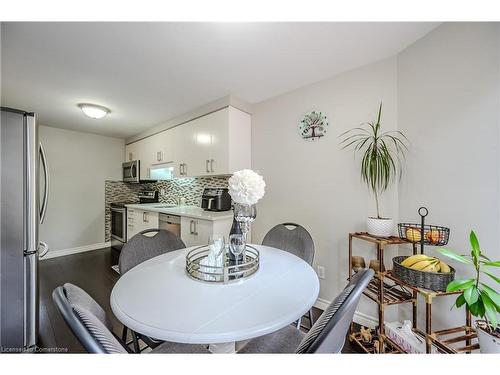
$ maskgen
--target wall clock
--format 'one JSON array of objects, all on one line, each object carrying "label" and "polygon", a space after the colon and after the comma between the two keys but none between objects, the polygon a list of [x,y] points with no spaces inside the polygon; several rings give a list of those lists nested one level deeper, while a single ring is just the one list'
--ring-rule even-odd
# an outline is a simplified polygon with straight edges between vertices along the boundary
[{"label": "wall clock", "polygon": [[325,135],[329,124],[326,116],[324,113],[317,111],[312,111],[305,114],[302,119],[299,125],[299,133],[305,140],[312,141],[319,139]]}]

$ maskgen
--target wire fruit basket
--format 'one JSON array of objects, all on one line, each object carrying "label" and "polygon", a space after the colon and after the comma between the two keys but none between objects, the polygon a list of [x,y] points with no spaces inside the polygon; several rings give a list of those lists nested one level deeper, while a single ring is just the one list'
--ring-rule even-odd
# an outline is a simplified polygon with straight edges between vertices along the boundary
[{"label": "wire fruit basket", "polygon": [[188,252],[186,256],[186,272],[188,276],[198,281],[213,283],[218,283],[225,284],[251,276],[259,269],[260,259],[260,252],[254,247],[247,244],[243,255],[244,260],[237,263],[227,257],[227,253],[223,253],[223,265],[214,265],[202,264],[203,259],[207,259],[209,254],[209,249],[208,245],[203,245],[195,248]]},{"label": "wire fruit basket", "polygon": [[436,272],[426,272],[408,267],[404,266],[401,263],[409,256],[397,256],[393,258],[393,273],[395,277],[412,286],[429,290],[445,292],[448,284],[454,280],[455,274],[455,269],[450,266],[450,272],[446,273]]},{"label": "wire fruit basket", "polygon": [[425,218],[428,214],[427,208],[422,207],[417,211],[421,217],[421,224],[411,223],[399,223],[398,225],[399,237],[408,241],[421,244],[421,253],[424,253],[424,245],[437,246],[443,246],[448,243],[450,234],[450,229],[442,226],[432,225],[425,224]]},{"label": "wire fruit basket", "polygon": [[407,223],[399,223],[398,226],[399,234],[400,238],[405,239],[411,242],[420,243],[423,238],[424,245],[437,246],[443,246],[448,243],[450,231],[449,228],[433,225],[424,225],[423,231],[421,225],[417,224]]}]

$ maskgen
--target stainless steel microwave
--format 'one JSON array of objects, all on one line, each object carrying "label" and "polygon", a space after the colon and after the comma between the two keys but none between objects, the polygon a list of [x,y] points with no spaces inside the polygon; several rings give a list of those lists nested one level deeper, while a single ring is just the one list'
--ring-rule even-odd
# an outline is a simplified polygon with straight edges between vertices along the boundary
[{"label": "stainless steel microwave", "polygon": [[140,160],[132,160],[134,161],[124,162],[122,165],[122,170],[123,182],[139,183],[140,181]]}]

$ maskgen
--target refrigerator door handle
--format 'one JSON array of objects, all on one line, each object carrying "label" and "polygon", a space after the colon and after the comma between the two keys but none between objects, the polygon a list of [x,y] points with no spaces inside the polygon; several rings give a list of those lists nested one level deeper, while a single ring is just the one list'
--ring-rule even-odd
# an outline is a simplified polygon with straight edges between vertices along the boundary
[{"label": "refrigerator door handle", "polygon": [[39,259],[43,258],[49,251],[49,247],[48,244],[42,241],[40,241],[40,247],[42,251],[39,252]]},{"label": "refrigerator door handle", "polygon": [[49,195],[49,180],[48,165],[46,156],[42,143],[39,144],[41,162],[43,167],[44,173],[44,183],[45,181],[44,194],[43,199],[40,211],[40,224],[43,223],[45,216],[47,208]]}]

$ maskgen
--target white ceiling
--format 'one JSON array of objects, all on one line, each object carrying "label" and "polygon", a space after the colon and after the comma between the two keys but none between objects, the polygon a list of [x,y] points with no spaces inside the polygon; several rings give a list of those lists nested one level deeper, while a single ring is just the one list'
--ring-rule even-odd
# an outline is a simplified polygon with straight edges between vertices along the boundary
[{"label": "white ceiling", "polygon": [[[1,73],[2,105],[38,112],[41,124],[125,138],[221,97],[231,94],[250,103],[255,103],[305,85],[396,54],[437,26],[437,23],[1,23]],[[108,117],[98,120],[87,119],[76,105],[82,102],[96,103],[110,108],[112,112]]]}]

